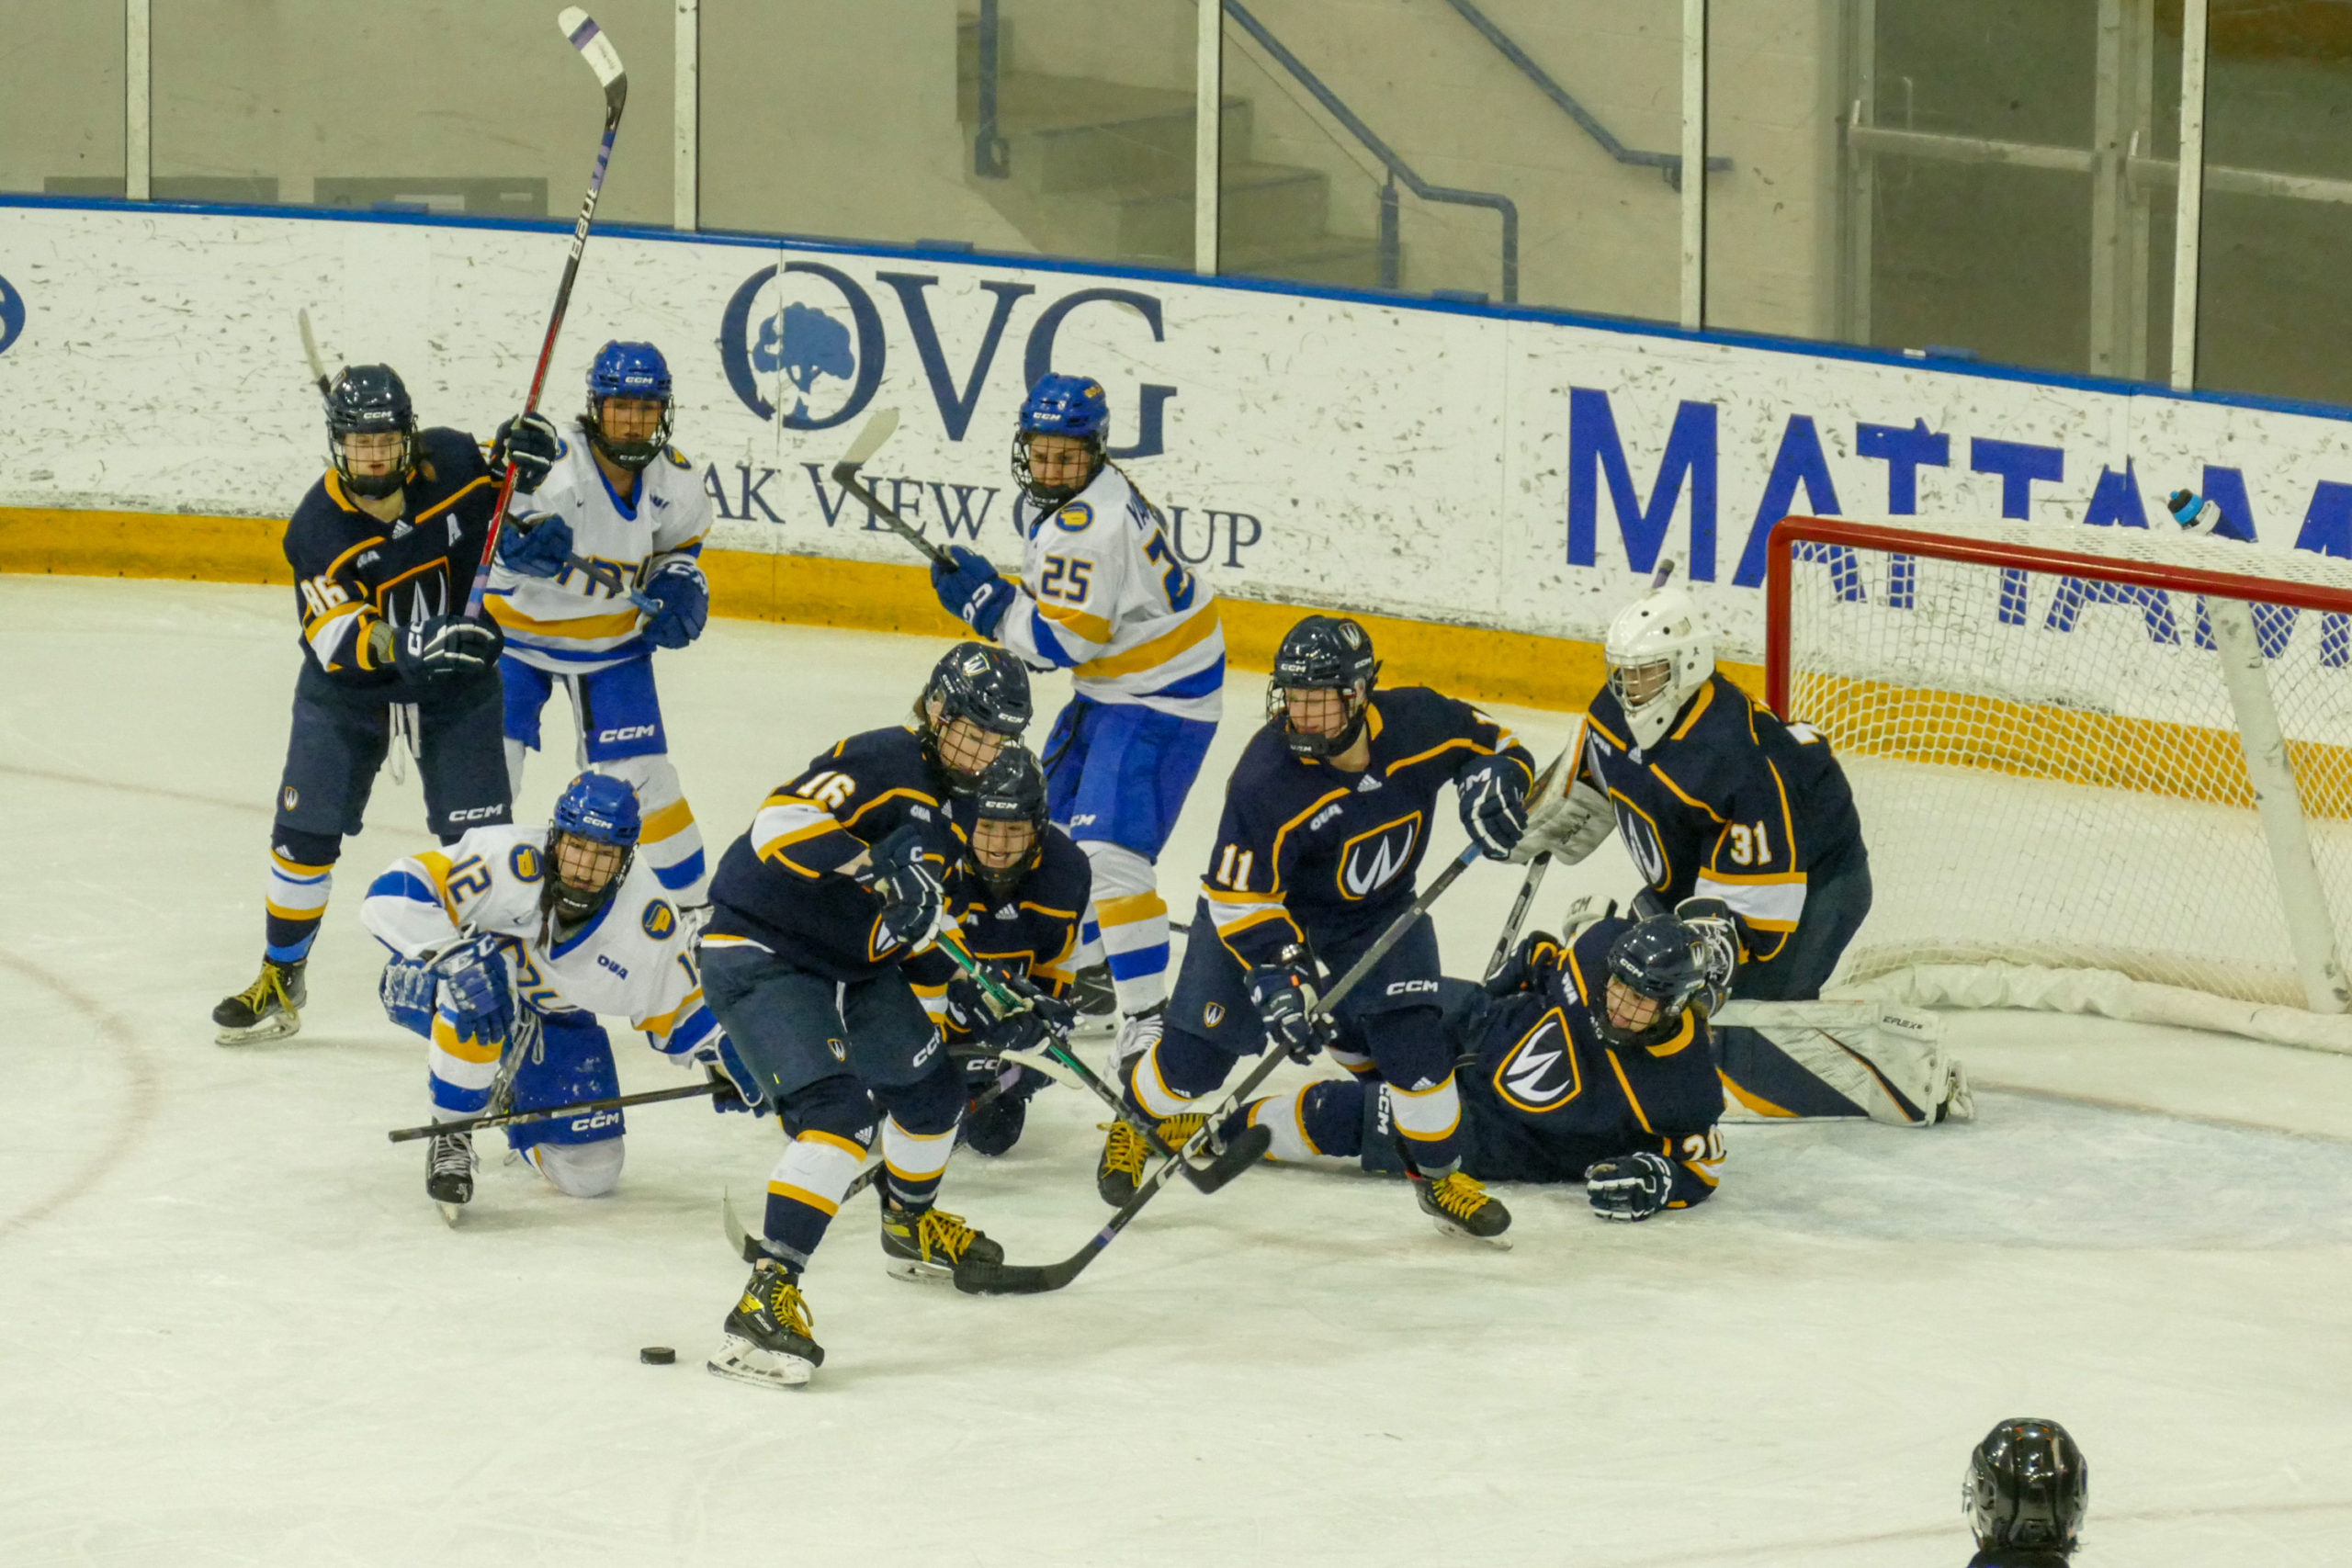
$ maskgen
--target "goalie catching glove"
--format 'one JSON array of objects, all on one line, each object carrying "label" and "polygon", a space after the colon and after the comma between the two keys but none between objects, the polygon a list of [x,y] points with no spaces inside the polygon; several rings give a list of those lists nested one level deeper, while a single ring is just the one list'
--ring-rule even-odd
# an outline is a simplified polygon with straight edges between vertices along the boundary
[{"label": "goalie catching glove", "polygon": [[[1572,780],[1562,792],[1553,788],[1553,771],[1548,771],[1532,796],[1525,829],[1510,858],[1523,863],[1546,853],[1567,864],[1580,863],[1607,839],[1615,825],[1614,810],[1607,797],[1580,780]],[[1566,773],[1566,758],[1555,770]]]}]

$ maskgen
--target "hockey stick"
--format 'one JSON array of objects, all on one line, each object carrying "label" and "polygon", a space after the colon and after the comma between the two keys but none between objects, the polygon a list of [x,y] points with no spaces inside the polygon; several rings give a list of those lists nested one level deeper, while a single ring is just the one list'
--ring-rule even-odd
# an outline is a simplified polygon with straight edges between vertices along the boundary
[{"label": "hockey stick", "polygon": [[[626,101],[628,85],[624,66],[616,48],[585,12],[576,7],[566,7],[558,14],[559,28],[589,64],[605,93],[606,110],[600,149],[582,203],[561,279],[522,412],[536,411],[591,229],[593,215],[605,180]],[[465,611],[466,617],[479,619],[500,531],[512,502],[516,474],[511,462],[500,487]]]},{"label": "hockey stick", "polygon": [[890,436],[898,426],[899,417],[896,409],[883,409],[872,415],[849,449],[831,470],[832,479],[863,503],[869,512],[918,548],[933,563],[954,570],[956,563],[945,552],[927,540],[921,533],[884,502],[857,478],[858,471]]},{"label": "hockey stick", "polygon": [[467,1133],[487,1128],[496,1128],[663,1101],[709,1096],[718,1086],[710,1081],[706,1083],[591,1100],[532,1111],[485,1113],[478,1116],[390,1131],[386,1135],[391,1143],[413,1141],[446,1134]]},{"label": "hockey stick", "polygon": [[[1145,1179],[1134,1197],[1072,1256],[1053,1264],[1032,1266],[969,1262],[957,1265],[954,1277],[956,1289],[967,1293],[993,1294],[1041,1293],[1064,1288],[1098,1257],[1174,1175],[1176,1167],[1209,1145],[1213,1134],[1289,1057],[1269,1040],[1262,1062],[1237,1087],[1225,1095],[1173,1157]],[[1475,841],[1466,848],[1397,919],[1390,924],[1317,1006],[1316,1011],[1326,1019],[1484,852]],[[1246,1142],[1237,1142],[1235,1151],[1248,1146]]]},{"label": "hockey stick", "polygon": [[[1502,969],[1518,940],[1527,914],[1554,857],[1547,850],[1532,856],[1484,976],[1489,979]],[[1529,795],[1540,804],[1549,793],[1560,770],[1567,764],[1570,753],[1566,748],[1536,779],[1530,787]]]}]

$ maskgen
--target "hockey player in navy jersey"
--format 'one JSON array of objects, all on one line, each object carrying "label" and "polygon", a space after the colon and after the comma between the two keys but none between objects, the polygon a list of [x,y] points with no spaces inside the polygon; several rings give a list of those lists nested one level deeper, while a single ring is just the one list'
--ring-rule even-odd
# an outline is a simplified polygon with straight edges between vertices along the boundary
[{"label": "hockey player in navy jersey", "polygon": [[[1636,1221],[1704,1201],[1716,1189],[1724,1151],[1716,1121],[1724,1100],[1713,1065],[1707,1016],[1731,981],[1737,958],[1726,920],[1621,918],[1612,912],[1559,940],[1541,932],[1522,940],[1506,965],[1484,986],[1445,981],[1446,1023],[1457,1057],[1463,1122],[1460,1137],[1463,1171],[1482,1181],[1584,1182],[1592,1211],[1607,1220]],[[1388,1086],[1361,1080],[1323,1079],[1250,1102],[1245,1121],[1271,1132],[1270,1157],[1284,1162],[1334,1156],[1387,1175],[1405,1172]]]},{"label": "hockey player in navy jersey", "polygon": [[[967,836],[965,853],[947,877],[946,908],[970,951],[1002,981],[1047,1003],[1001,1016],[975,980],[955,970],[948,979],[944,1031],[948,1050],[963,1071],[969,1104],[960,1129],[964,1142],[978,1155],[1001,1156],[1016,1143],[1024,1125],[1026,1101],[1047,1081],[1037,1070],[1003,1060],[1005,1050],[1040,1046],[1057,1021],[1066,1025],[1091,879],[1089,858],[1048,818],[1046,784],[1036,759],[1023,746],[1007,745],[973,792],[955,803],[955,816]],[[914,968],[953,964],[933,949]],[[999,1091],[983,1104],[979,1098],[993,1085]]]},{"label": "hockey player in navy jersey", "polygon": [[326,394],[330,467],[292,513],[282,547],[294,575],[303,650],[272,836],[263,964],[255,983],[214,1009],[219,1043],[232,1044],[294,1034],[306,997],[304,967],[323,915],[343,838],[359,831],[376,773],[395,744],[416,757],[431,830],[446,844],[475,827],[510,820],[510,792],[500,739],[499,631],[464,613],[505,461],[516,464],[518,486],[543,475],[556,450],[553,428],[536,417],[507,423],[487,465],[470,435],[447,428],[419,429],[407,390],[388,366],[347,367]]},{"label": "hockey player in navy jersey", "polygon": [[712,881],[712,915],[699,943],[707,997],[748,1074],[736,1081],[749,1103],[783,1113],[797,1135],[770,1175],[762,1235],[746,1242],[752,1272],[708,1367],[717,1374],[771,1387],[804,1384],[822,1359],[799,1280],[877,1136],[884,1160],[882,1239],[888,1271],[903,1279],[944,1279],[963,1258],[1001,1260],[1001,1247],[934,1203],[966,1100],[963,1077],[947,1056],[931,1004],[944,1010],[947,972],[933,944],[945,919],[946,870],[965,854],[951,803],[977,789],[1002,749],[1019,739],[1032,714],[1027,672],[1009,653],[977,643],[959,643],[937,663],[907,723],[851,736],[764,800],[748,830],[725,852]]},{"label": "hockey player in navy jersey", "polygon": [[1070,669],[1074,690],[1043,750],[1053,820],[1068,831],[1091,863],[1094,897],[1080,989],[1089,991],[1099,947],[1123,1021],[1114,1049],[1119,1062],[1137,1055],[1160,1032],[1170,946],[1168,908],[1157,886],[1156,862],[1175,825],[1220,719],[1226,661],[1219,607],[1212,588],[1185,570],[1168,539],[1162,517],[1105,453],[1110,412],[1100,382],[1056,373],[1040,378],[1023,402],[1013,451],[1015,530],[1023,541],[1023,580],[1017,588],[975,550],[950,544],[954,568],[933,565],[933,584],[945,608],[1035,668]]},{"label": "hockey player in navy jersey", "polygon": [[[1442,788],[1453,785],[1464,827],[1491,858],[1505,858],[1523,829],[1532,760],[1510,730],[1470,705],[1419,686],[1374,690],[1378,665],[1368,633],[1354,620],[1311,615],[1290,630],[1276,656],[1265,724],[1250,740],[1227,785],[1224,811],[1163,1035],[1126,1069],[1125,1095],[1175,1145],[1198,1127],[1199,1100],[1219,1089],[1238,1057],[1274,1045],[1309,1061],[1327,1045],[1345,1066],[1385,1080],[1419,1204],[1444,1229],[1487,1240],[1501,1235],[1509,1213],[1462,1169],[1460,1100],[1439,1003],[1440,965],[1434,927],[1423,917],[1340,1005],[1329,1029],[1316,1010],[1315,990],[1346,969],[1411,902]],[[1116,1205],[1136,1191],[1146,1160],[1143,1141],[1122,1122],[1112,1128],[1097,1172],[1101,1196]]]}]

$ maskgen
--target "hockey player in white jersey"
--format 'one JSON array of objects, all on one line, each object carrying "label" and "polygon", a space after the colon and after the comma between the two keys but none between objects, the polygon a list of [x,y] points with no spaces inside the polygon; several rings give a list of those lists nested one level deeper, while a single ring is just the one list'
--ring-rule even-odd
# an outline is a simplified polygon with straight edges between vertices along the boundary
[{"label": "hockey player in white jersey", "polygon": [[[566,688],[582,738],[579,763],[624,780],[635,789],[645,815],[641,854],[663,886],[689,907],[707,901],[707,874],[700,835],[670,759],[653,673],[653,650],[684,648],[700,635],[708,615],[708,586],[696,559],[711,522],[711,502],[692,465],[670,445],[672,378],[661,353],[650,343],[612,342],[600,350],[589,369],[587,406],[565,437],[556,460],[529,499],[530,513],[503,529],[485,605],[503,632],[504,736],[512,788],[519,794],[526,755],[540,746],[541,712],[556,684]],[[658,607],[643,614],[625,595],[634,588]],[[614,569],[606,582],[573,562]]]},{"label": "hockey player in white jersey", "polygon": [[1220,718],[1226,650],[1214,592],[1185,570],[1167,537],[1162,518],[1104,453],[1109,408],[1100,383],[1057,373],[1039,379],[1022,406],[1012,466],[1021,490],[1012,515],[1024,549],[1018,588],[970,548],[948,546],[954,567],[933,564],[933,584],[944,607],[1035,667],[1071,669],[1075,694],[1057,719],[1043,753],[1052,818],[1090,858],[1093,896],[1083,964],[1098,941],[1125,1020],[1115,1048],[1120,1062],[1143,1052],[1161,1032],[1169,951],[1168,908],[1156,888],[1156,859],[1172,829]]},{"label": "hockey player in white jersey", "polygon": [[[597,1015],[623,1015],[667,1056],[724,1066],[725,1037],[707,1005],[685,923],[658,879],[635,858],[641,821],[635,794],[620,780],[593,772],[577,777],[560,798],[550,828],[501,825],[472,830],[444,850],[404,857],[370,886],[362,913],[368,929],[394,953],[381,978],[381,998],[391,1019],[429,1039],[429,1083],[435,1120],[446,1122],[500,1109],[536,1110],[618,1095],[613,1048]],[[507,1138],[553,1186],[573,1197],[601,1197],[616,1184],[623,1159],[624,1115],[616,1111],[510,1126]],[[455,1132],[431,1140],[426,1190],[451,1221],[473,1195],[471,1134]],[[741,1099],[722,1091],[719,1108],[737,1109]]]}]

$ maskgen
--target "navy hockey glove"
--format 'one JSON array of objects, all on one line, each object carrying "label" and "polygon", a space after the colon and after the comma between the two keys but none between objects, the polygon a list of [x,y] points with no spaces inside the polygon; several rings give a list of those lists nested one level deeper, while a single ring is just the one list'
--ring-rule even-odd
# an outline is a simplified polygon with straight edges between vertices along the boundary
[{"label": "navy hockey glove", "polygon": [[685,648],[702,633],[708,617],[709,592],[706,577],[693,561],[673,558],[655,572],[643,590],[644,596],[655,602],[660,607],[650,615],[642,631],[645,638],[659,649]]},{"label": "navy hockey glove", "polygon": [[501,528],[496,547],[497,563],[522,576],[554,579],[564,571],[573,557],[574,538],[570,524],[557,513],[542,513],[509,519]]},{"label": "navy hockey glove", "polygon": [[1482,760],[1458,776],[1456,782],[1461,815],[1465,829],[1489,860],[1507,860],[1527,829],[1526,790],[1528,782],[1524,769],[1512,758],[1494,757]]},{"label": "navy hockey glove", "polygon": [[398,1025],[426,1039],[431,1038],[439,979],[432,965],[421,960],[395,955],[387,962],[379,981],[379,998],[389,1018]]},{"label": "navy hockey glove", "polygon": [[460,1038],[503,1046],[510,1037],[514,1021],[512,987],[499,939],[483,937],[444,956],[434,964],[442,982],[441,1002]]},{"label": "navy hockey glove", "polygon": [[1708,1012],[1716,1011],[1730,996],[1742,954],[1737,928],[1726,903],[1719,898],[1694,897],[1683,898],[1676,907],[1675,914],[1696,936],[1704,953],[1702,963],[1708,984]]},{"label": "navy hockey glove", "polygon": [[1315,998],[1311,987],[1311,973],[1295,947],[1275,962],[1252,967],[1248,974],[1249,993],[1269,1037],[1301,1064],[1311,1064],[1332,1037],[1328,1021],[1313,1012]]},{"label": "navy hockey glove", "polygon": [[544,415],[535,412],[507,420],[499,426],[492,445],[489,465],[492,476],[503,479],[509,466],[514,469],[516,491],[535,491],[545,479],[560,453],[560,440],[555,425]]},{"label": "navy hockey glove", "polygon": [[909,823],[872,846],[873,888],[881,897],[880,934],[890,943],[920,947],[938,931],[943,914],[945,889],[936,870],[926,858],[920,830]]},{"label": "navy hockey glove", "polygon": [[719,1112],[741,1111],[765,1114],[767,1108],[756,1078],[727,1036],[720,1034],[715,1042],[704,1044],[695,1051],[691,1059],[703,1065],[716,1088],[712,1097],[713,1110]]},{"label": "navy hockey glove", "polygon": [[405,681],[423,685],[435,685],[447,681],[494,671],[503,648],[503,636],[492,622],[443,615],[395,630],[394,655],[396,670]]},{"label": "navy hockey glove", "polygon": [[1559,939],[1547,932],[1535,931],[1521,939],[1498,970],[1483,984],[1487,995],[1499,998],[1521,991],[1541,991],[1547,975],[1561,964],[1565,953]]},{"label": "navy hockey glove", "polygon": [[970,548],[951,544],[944,548],[954,566],[933,560],[931,570],[934,589],[944,609],[968,624],[981,637],[991,637],[1018,591],[987,560]]},{"label": "navy hockey glove", "polygon": [[1670,1164],[1658,1154],[1643,1151],[1596,1162],[1585,1172],[1589,1203],[1599,1216],[1613,1221],[1633,1222],[1646,1219],[1665,1207],[1671,1191],[1673,1172]]}]

